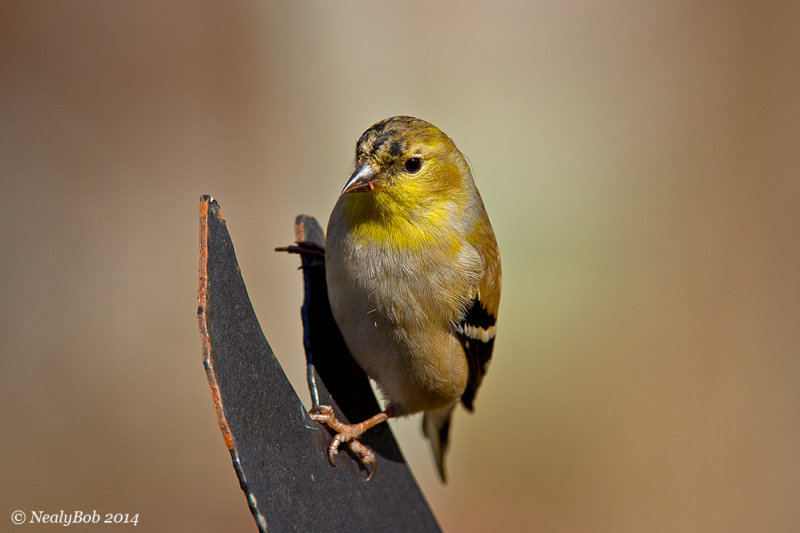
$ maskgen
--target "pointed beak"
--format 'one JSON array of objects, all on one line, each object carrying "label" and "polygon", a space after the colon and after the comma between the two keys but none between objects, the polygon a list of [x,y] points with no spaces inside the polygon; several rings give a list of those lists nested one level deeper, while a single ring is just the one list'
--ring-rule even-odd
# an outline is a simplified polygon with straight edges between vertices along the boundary
[{"label": "pointed beak", "polygon": [[381,177],[379,172],[376,166],[370,162],[365,162],[358,166],[342,190],[341,194],[363,191],[373,191],[379,188],[379,181]]}]

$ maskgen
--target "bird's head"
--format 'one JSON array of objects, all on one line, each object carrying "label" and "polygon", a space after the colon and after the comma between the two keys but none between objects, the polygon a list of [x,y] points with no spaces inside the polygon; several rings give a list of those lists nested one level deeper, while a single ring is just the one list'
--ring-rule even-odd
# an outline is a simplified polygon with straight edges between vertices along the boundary
[{"label": "bird's head", "polygon": [[342,200],[346,205],[345,209],[358,218],[377,216],[384,218],[402,217],[409,220],[442,216],[466,203],[468,192],[473,188],[471,174],[466,160],[450,138],[435,126],[423,120],[407,116],[395,116],[376,123],[364,132],[357,142],[355,158],[356,169],[342,190]]}]

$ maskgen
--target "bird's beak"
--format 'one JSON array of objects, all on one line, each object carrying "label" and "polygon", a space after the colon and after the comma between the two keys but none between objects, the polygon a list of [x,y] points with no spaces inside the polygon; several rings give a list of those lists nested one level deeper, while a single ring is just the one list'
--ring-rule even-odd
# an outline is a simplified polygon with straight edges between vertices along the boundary
[{"label": "bird's beak", "polygon": [[365,162],[358,166],[342,190],[341,194],[363,191],[374,191],[382,188],[382,177],[377,167],[372,162]]}]

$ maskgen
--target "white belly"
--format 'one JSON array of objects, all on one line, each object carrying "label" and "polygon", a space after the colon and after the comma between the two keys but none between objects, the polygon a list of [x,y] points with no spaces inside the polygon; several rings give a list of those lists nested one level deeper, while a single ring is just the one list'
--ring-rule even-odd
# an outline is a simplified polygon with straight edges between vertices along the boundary
[{"label": "white belly", "polygon": [[[350,254],[345,262],[336,246],[328,246],[326,253],[326,272],[333,315],[354,358],[366,373],[377,382],[387,400],[398,415],[442,407],[458,399],[466,386],[467,372],[466,358],[459,341],[453,334],[451,319],[434,321],[433,316],[452,316],[454,320],[460,311],[449,299],[438,298],[437,292],[416,277],[416,258],[409,256],[400,262],[395,255],[390,259],[374,254]],[[442,305],[454,308],[447,314],[442,313]],[[442,277],[450,269],[443,268]]]}]

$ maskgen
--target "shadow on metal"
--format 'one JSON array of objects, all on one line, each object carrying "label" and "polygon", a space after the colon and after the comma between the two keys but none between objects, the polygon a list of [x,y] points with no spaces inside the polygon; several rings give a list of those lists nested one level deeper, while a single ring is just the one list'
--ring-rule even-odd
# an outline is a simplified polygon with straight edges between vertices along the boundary
[{"label": "shadow on metal", "polygon": [[[285,375],[261,329],[246,290],[227,228],[218,204],[211,196],[202,196],[200,220],[200,286],[198,296],[198,314],[204,362],[222,435],[232,457],[233,465],[257,525],[260,531],[342,531],[441,531],[402,456],[389,427],[384,423],[365,434],[361,441],[376,452],[379,468],[371,482],[364,482],[368,473],[343,446],[334,469],[327,461],[326,452],[331,436],[325,429],[313,422]],[[318,397],[320,403],[333,405],[341,421],[358,422],[380,411],[365,374],[352,359],[331,315],[325,282],[324,262],[302,256],[305,299],[302,309],[304,339],[312,398]],[[300,215],[295,223],[295,237],[298,242],[325,243],[322,230],[313,218]]]}]

